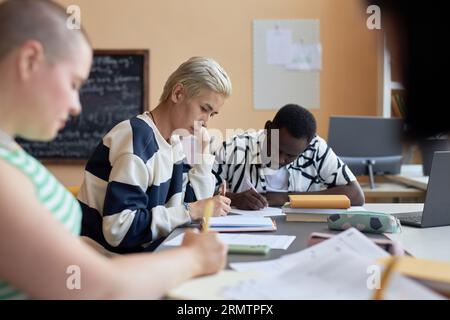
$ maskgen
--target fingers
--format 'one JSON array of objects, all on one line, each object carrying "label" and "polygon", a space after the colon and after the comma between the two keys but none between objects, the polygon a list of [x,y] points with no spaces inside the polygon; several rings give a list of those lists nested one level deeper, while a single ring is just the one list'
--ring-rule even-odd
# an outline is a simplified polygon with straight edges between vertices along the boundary
[{"label": "fingers", "polygon": [[263,196],[256,192],[252,190],[249,192],[248,197],[249,206],[254,210],[262,209],[267,206],[267,201]]},{"label": "fingers", "polygon": [[239,209],[248,210],[257,210],[262,209],[268,205],[267,199],[263,195],[252,189],[248,190],[234,195],[232,205]]},{"label": "fingers", "polygon": [[197,229],[191,228],[186,228],[182,243],[183,246],[188,246],[193,244],[194,242],[195,244],[195,239],[200,236],[200,235]]},{"label": "fingers", "polygon": [[203,240],[207,240],[202,242],[203,248],[202,253],[205,259],[205,268],[204,273],[209,274],[214,273],[224,268],[226,263],[227,250],[227,246],[220,240],[217,233],[210,233],[206,235],[207,239],[201,239]]},{"label": "fingers", "polygon": [[226,263],[227,247],[219,238],[217,234],[213,232],[197,234],[190,230],[186,230],[183,241],[182,246],[191,247],[200,262],[201,268],[198,272],[198,275],[211,274],[223,269]]},{"label": "fingers", "polygon": [[230,201],[228,198],[220,196],[215,199],[215,212],[214,212],[216,216],[222,216],[227,215],[230,210],[231,212]]},{"label": "fingers", "polygon": [[265,206],[269,206],[268,205],[267,199],[264,196],[257,192],[253,190],[252,191],[252,195],[256,197],[263,206],[262,208],[267,207]]},{"label": "fingers", "polygon": [[220,201],[228,205],[231,205],[231,199],[227,197],[223,196],[219,196]]}]

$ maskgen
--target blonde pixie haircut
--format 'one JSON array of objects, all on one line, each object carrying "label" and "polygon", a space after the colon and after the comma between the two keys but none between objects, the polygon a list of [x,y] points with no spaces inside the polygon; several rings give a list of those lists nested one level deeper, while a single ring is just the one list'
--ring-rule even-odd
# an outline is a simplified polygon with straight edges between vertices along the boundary
[{"label": "blonde pixie haircut", "polygon": [[226,99],[231,95],[232,87],[231,82],[227,74],[221,66],[214,59],[203,57],[192,57],[181,65],[171,74],[166,83],[162,94],[160,98],[160,102],[165,102],[170,96],[174,87],[179,83],[185,88],[188,99],[198,95],[201,89],[209,89],[223,95]]}]

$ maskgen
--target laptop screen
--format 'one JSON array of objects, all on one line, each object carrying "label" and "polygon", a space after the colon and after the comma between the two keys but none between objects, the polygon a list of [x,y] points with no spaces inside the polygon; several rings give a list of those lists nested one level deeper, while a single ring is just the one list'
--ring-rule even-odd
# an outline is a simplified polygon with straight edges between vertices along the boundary
[{"label": "laptop screen", "polygon": [[433,159],[427,190],[422,220],[422,227],[441,226],[450,225],[450,151],[444,152],[435,152]]}]

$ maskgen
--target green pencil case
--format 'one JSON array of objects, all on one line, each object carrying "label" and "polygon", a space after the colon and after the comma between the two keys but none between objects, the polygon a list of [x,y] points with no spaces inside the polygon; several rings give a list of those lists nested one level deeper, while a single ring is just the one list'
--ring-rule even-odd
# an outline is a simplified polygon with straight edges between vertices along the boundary
[{"label": "green pencil case", "polygon": [[351,211],[353,212],[348,212],[330,215],[327,219],[329,230],[345,230],[351,227],[355,228],[362,232],[373,233],[397,233],[401,232],[401,225],[398,219],[391,215],[379,212],[361,211]]}]

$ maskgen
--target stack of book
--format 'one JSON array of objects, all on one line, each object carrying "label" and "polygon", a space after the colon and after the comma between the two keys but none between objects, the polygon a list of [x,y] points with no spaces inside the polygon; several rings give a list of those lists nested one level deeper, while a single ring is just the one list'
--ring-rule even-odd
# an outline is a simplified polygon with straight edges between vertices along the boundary
[{"label": "stack of book", "polygon": [[326,222],[328,217],[333,214],[356,210],[365,210],[360,207],[351,207],[349,198],[344,195],[289,195],[290,202],[288,202],[282,207],[282,211],[286,214],[286,221],[317,222]]}]

